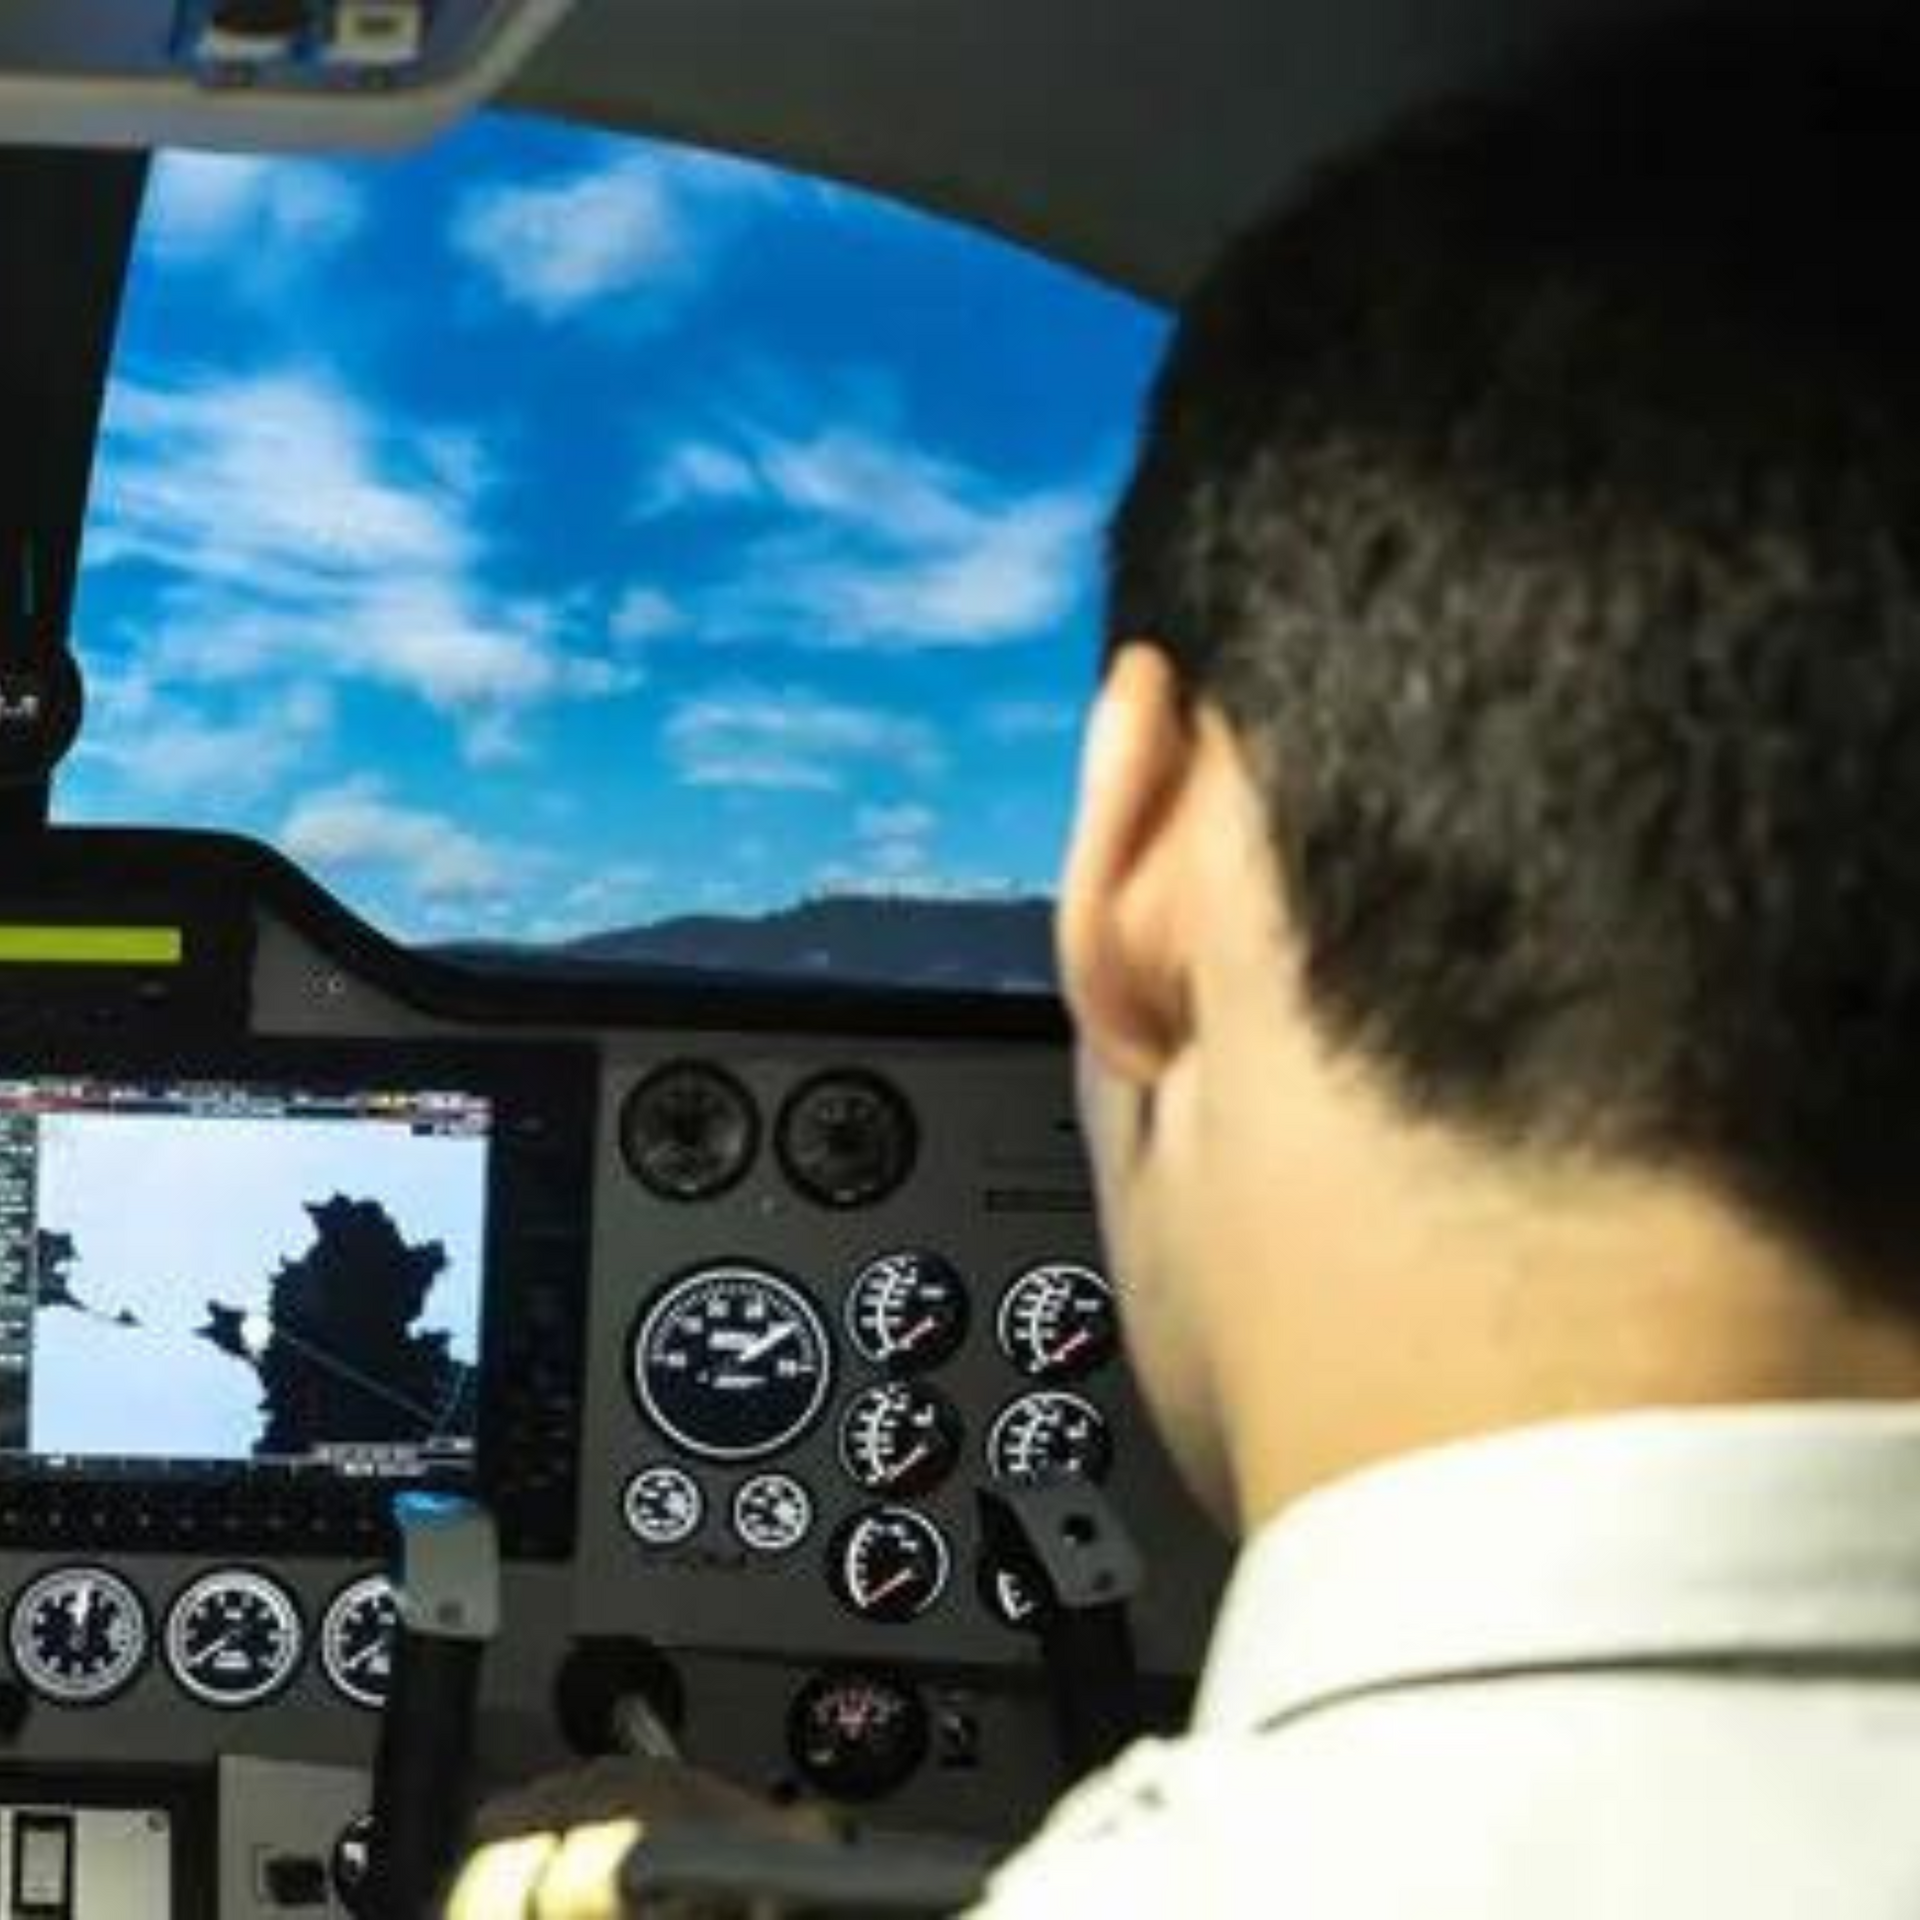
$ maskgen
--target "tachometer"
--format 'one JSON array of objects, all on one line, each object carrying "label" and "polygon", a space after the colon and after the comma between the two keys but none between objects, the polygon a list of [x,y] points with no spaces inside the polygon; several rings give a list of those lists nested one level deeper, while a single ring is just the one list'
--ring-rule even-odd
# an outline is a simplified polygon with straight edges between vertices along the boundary
[{"label": "tachometer", "polygon": [[671,1284],[650,1305],[634,1337],[631,1354],[632,1387],[643,1410],[666,1437],[690,1453],[715,1460],[748,1460],[778,1452],[798,1440],[817,1418],[832,1388],[833,1354],[826,1328],[811,1300],[796,1284],[766,1269],[743,1264],[702,1269]]},{"label": "tachometer", "polygon": [[40,1696],[65,1705],[93,1705],[112,1697],[133,1680],[147,1655],[149,1636],[146,1613],[137,1593],[120,1577],[99,1567],[61,1568],[38,1577],[17,1597],[9,1621],[9,1643],[13,1662],[22,1680]]},{"label": "tachometer", "polygon": [[288,1684],[297,1670],[304,1644],[303,1625],[291,1594],[265,1575],[238,1569],[223,1569],[201,1576],[179,1595],[169,1612],[166,1630],[166,1661],[175,1680],[190,1695],[208,1705],[227,1709],[259,1704]]}]

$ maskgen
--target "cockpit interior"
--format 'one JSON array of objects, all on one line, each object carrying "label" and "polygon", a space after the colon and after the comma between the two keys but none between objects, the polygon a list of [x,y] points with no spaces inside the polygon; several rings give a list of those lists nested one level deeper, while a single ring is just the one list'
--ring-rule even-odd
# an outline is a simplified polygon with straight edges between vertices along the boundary
[{"label": "cockpit interior", "polygon": [[[427,1802],[457,1807],[599,1755],[681,1755],[761,1796],[822,1806],[913,1847],[1010,1847],[1087,1767],[1188,1710],[1229,1549],[1182,1492],[1130,1383],[1079,1130],[1047,923],[1097,639],[1099,530],[1174,303],[1223,239],[1326,156],[1428,94],[1489,76],[1603,6],[1356,0],[11,0],[0,28],[0,1147],[0,1920],[235,1920],[412,1912],[381,1852]],[[428,1885],[458,1830],[412,1834]]]}]

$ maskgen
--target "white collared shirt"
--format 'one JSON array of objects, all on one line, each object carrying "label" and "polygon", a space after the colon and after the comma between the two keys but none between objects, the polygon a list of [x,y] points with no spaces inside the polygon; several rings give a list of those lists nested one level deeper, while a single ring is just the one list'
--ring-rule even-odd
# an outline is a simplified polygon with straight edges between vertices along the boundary
[{"label": "white collared shirt", "polygon": [[1135,1915],[1274,1915],[1295,1920],[1920,1920],[1920,1410],[1823,1405],[1629,1415],[1526,1430],[1404,1459],[1312,1495],[1248,1543],[1228,1593],[1191,1734],[1139,1747],[1072,1798],[996,1879],[978,1920],[1084,1920]]}]

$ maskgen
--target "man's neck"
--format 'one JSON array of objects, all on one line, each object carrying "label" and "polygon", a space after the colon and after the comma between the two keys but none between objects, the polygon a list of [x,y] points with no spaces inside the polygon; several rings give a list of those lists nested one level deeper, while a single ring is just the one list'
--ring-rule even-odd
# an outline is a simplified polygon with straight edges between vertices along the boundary
[{"label": "man's neck", "polygon": [[1401,1198],[1391,1222],[1377,1215],[1364,1235],[1329,1216],[1316,1248],[1289,1247],[1287,1272],[1246,1278],[1270,1309],[1245,1321],[1221,1362],[1243,1530],[1250,1531],[1317,1484],[1416,1449],[1555,1419],[1628,1410],[1801,1401],[1920,1399],[1920,1318],[1870,1304],[1688,1183],[1612,1179],[1556,1192],[1516,1193],[1496,1204],[1455,1187],[1424,1209]]}]

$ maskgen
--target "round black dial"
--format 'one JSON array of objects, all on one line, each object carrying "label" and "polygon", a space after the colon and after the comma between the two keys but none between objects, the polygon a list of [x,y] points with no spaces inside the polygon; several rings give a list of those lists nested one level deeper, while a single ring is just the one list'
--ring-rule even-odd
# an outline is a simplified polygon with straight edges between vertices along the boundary
[{"label": "round black dial", "polygon": [[840,1455],[847,1474],[866,1491],[891,1496],[922,1494],[943,1482],[957,1463],[963,1442],[963,1424],[957,1411],[945,1396],[923,1383],[898,1382],[880,1385],[863,1392],[849,1404],[840,1427]]},{"label": "round black dial", "polygon": [[705,1502],[700,1486],[686,1471],[672,1465],[658,1465],[640,1470],[628,1482],[623,1495],[622,1510],[627,1529],[642,1545],[653,1548],[666,1548],[682,1544],[696,1534],[704,1518]]},{"label": "round black dial", "polygon": [[804,1484],[790,1475],[775,1471],[755,1475],[736,1489],[732,1510],[733,1529],[743,1544],[756,1553],[775,1555],[788,1553],[803,1543],[814,1523],[814,1500]]},{"label": "round black dial", "polygon": [[777,1452],[799,1439],[820,1412],[832,1387],[832,1352],[822,1317],[795,1284],[763,1268],[734,1265],[701,1270],[669,1285],[650,1305],[633,1339],[631,1358],[633,1388],[645,1413],[668,1438],[695,1455],[718,1460],[747,1460]]},{"label": "round black dial", "polygon": [[1113,1358],[1119,1346],[1118,1315],[1112,1289],[1104,1278],[1088,1267],[1070,1263],[1051,1263],[1031,1268],[1008,1288],[998,1313],[997,1332],[1002,1351],[1024,1373],[1037,1380],[1062,1381],[1087,1375]]},{"label": "round black dial", "polygon": [[991,1472],[999,1478],[1028,1483],[1074,1478],[1100,1481],[1111,1466],[1112,1444],[1107,1422],[1099,1410],[1077,1395],[1053,1390],[1029,1394],[1007,1406],[997,1418],[989,1436],[987,1452]]},{"label": "round black dial", "polygon": [[342,1590],[332,1600],[323,1621],[320,1639],[322,1666],[330,1683],[350,1702],[375,1711],[384,1707],[390,1686],[397,1612],[390,1584],[384,1576],[376,1574],[362,1578]]},{"label": "round black dial", "polygon": [[796,1769],[812,1788],[836,1800],[860,1802],[881,1798],[903,1786],[925,1761],[930,1741],[929,1715],[920,1694],[894,1679],[863,1672],[824,1673],[808,1683],[795,1698],[788,1716],[789,1747]]},{"label": "round black dial", "polygon": [[792,1184],[807,1198],[836,1210],[873,1206],[893,1193],[907,1179],[917,1154],[917,1131],[911,1109],[902,1095],[887,1082],[872,1074],[848,1070],[823,1075],[802,1086],[787,1102],[779,1117],[776,1142],[781,1165]]},{"label": "round black dial", "polygon": [[198,1578],[175,1599],[166,1624],[166,1652],[169,1669],[180,1686],[201,1702],[226,1709],[256,1705],[284,1687],[296,1672],[303,1648],[303,1627],[292,1596],[266,1576],[244,1570],[220,1570]]},{"label": "round black dial", "polygon": [[147,1655],[149,1634],[145,1610],[137,1594],[123,1579],[101,1568],[62,1568],[37,1577],[17,1598],[9,1620],[9,1644],[14,1666],[24,1682],[40,1696],[64,1704],[91,1705],[113,1697],[135,1677]]},{"label": "round black dial", "polygon": [[711,1199],[736,1185],[751,1167],[759,1146],[760,1118],[752,1098],[740,1083],[719,1068],[701,1062],[676,1062],[654,1071],[629,1093],[620,1117],[620,1141],[623,1155],[634,1176],[655,1195],[678,1203]]},{"label": "round black dial", "polygon": [[964,1282],[950,1263],[932,1253],[909,1251],[889,1254],[869,1262],[854,1278],[847,1297],[845,1315],[848,1334],[857,1351],[871,1364],[897,1374],[919,1373],[942,1365],[960,1348],[968,1327],[969,1305]]},{"label": "round black dial", "polygon": [[840,1529],[833,1543],[830,1568],[836,1593],[851,1610],[870,1621],[900,1625],[923,1615],[939,1600],[948,1582],[951,1560],[946,1540],[934,1522],[912,1509],[881,1505],[856,1514]]}]

